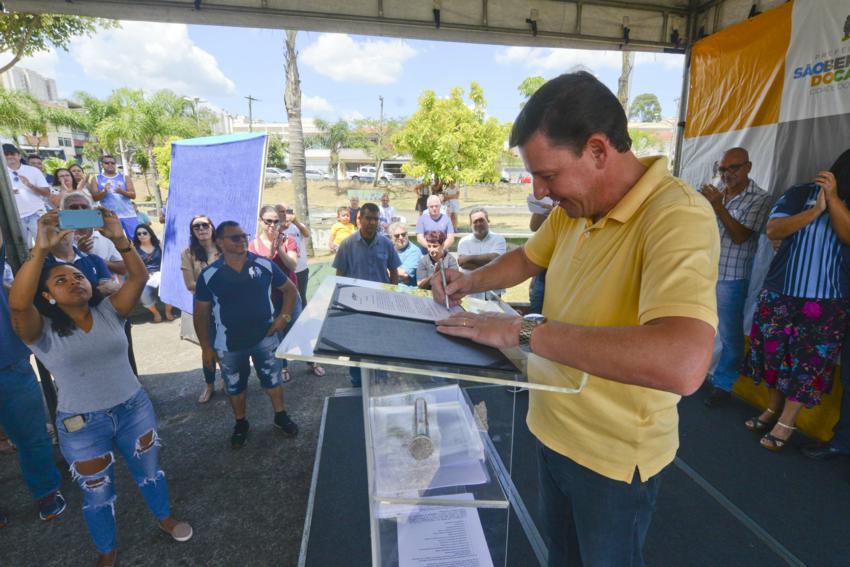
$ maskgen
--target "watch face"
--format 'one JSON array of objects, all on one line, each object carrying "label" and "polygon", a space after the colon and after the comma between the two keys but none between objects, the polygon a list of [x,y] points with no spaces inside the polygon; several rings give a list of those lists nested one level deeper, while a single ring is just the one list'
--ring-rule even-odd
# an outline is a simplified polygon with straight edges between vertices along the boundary
[{"label": "watch face", "polygon": [[545,317],[541,314],[528,314],[523,317],[524,320],[531,321],[537,321],[545,319]]}]

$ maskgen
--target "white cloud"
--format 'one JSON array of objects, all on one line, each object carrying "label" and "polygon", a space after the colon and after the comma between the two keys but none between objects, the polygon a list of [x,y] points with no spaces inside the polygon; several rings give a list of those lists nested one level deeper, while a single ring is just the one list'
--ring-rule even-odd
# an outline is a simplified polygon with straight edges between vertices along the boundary
[{"label": "white cloud", "polygon": [[566,72],[578,65],[586,66],[595,71],[604,68],[611,68],[618,69],[621,65],[621,57],[620,52],[570,49],[540,48],[518,47],[514,46],[498,51],[495,56],[495,62],[506,65],[521,64],[535,72],[544,73],[559,73]]},{"label": "white cloud", "polygon": [[[622,63],[622,53],[617,51],[603,51],[568,49],[517,47],[503,49],[495,54],[495,59],[497,63],[505,65],[521,64],[533,71],[541,73],[557,73],[566,72],[578,65],[583,65],[595,71],[605,68],[620,70]],[[684,63],[684,56],[675,54],[637,52],[635,58],[635,65],[660,64],[665,70],[677,70],[681,71]]]},{"label": "white cloud", "polygon": [[659,64],[666,70],[677,70],[681,73],[683,69],[684,61],[684,55],[676,54],[641,52],[636,54],[635,61],[636,65]]},{"label": "white cloud", "polygon": [[357,120],[361,120],[365,118],[363,114],[355,110],[356,111],[350,111],[343,114],[342,119],[348,122],[352,122]]},{"label": "white cloud", "polygon": [[332,105],[325,99],[319,96],[310,96],[302,93],[301,105],[303,110],[310,111],[317,113],[325,112],[329,113],[333,111]]},{"label": "white cloud", "polygon": [[316,41],[304,49],[301,54],[301,61],[319,73],[336,81],[387,84],[397,82],[403,71],[403,63],[417,54],[416,50],[403,40],[380,40],[368,39],[358,42],[346,34],[321,34]]},{"label": "white cloud", "polygon": [[123,21],[120,28],[103,31],[90,38],[84,37],[74,41],[71,48],[72,57],[82,66],[84,74],[89,78],[107,81],[117,86],[127,86],[152,91],[167,88],[179,94],[209,96],[234,94],[236,90],[235,84],[221,71],[215,58],[209,53],[198,47],[190,38],[186,24],[175,24]]}]

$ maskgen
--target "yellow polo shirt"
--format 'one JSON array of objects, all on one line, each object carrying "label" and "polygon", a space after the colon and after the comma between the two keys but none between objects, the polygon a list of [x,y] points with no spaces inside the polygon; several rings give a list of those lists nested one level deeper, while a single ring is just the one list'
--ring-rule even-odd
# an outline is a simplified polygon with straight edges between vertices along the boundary
[{"label": "yellow polo shirt", "polygon": [[[691,317],[717,327],[716,290],[720,243],[715,215],[706,199],[668,172],[665,158],[654,157],[640,160],[649,169],[607,215],[594,223],[589,219],[573,219],[557,207],[524,247],[525,255],[537,265],[548,267],[543,313],[550,320],[585,326],[635,326],[663,317]],[[678,446],[678,395],[591,376],[581,394],[571,395],[531,390],[527,423],[532,433],[547,447],[608,478],[631,483],[636,466],[643,481],[655,475],[673,460]],[[532,382],[559,385],[578,385],[582,372],[531,354],[528,361],[528,376]]]}]

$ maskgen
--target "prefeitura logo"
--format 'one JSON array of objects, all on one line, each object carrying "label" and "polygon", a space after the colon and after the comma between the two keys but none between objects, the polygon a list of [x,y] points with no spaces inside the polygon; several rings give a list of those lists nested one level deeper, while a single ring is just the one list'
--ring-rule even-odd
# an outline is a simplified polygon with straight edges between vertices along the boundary
[{"label": "prefeitura logo", "polygon": [[[810,87],[815,87],[843,81],[850,78],[850,45],[844,45],[835,47],[817,55],[814,62],[796,68],[792,71],[794,80],[809,78]],[[850,37],[850,14],[844,20],[842,43],[847,42]]]}]

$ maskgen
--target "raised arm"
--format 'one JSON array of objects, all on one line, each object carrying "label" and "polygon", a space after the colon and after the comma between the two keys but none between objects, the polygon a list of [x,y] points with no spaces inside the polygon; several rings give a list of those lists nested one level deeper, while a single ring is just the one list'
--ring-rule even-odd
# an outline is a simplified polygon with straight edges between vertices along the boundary
[{"label": "raised arm", "polygon": [[816,177],[816,183],[821,186],[826,195],[827,209],[832,227],[840,241],[845,244],[850,244],[850,212],[847,207],[839,196],[837,190],[837,184],[834,175],[828,171],[821,171]]},{"label": "raised arm", "polygon": [[116,190],[116,192],[125,196],[132,200],[136,199],[136,194],[133,181],[128,175],[125,175],[125,184],[123,190]]},{"label": "raised arm", "polygon": [[12,326],[17,335],[27,344],[32,344],[41,336],[43,329],[43,320],[33,302],[38,289],[38,284],[43,268],[45,259],[49,253],[50,249],[74,230],[63,230],[59,229],[58,211],[54,210],[43,215],[38,222],[38,231],[35,244],[30,257],[21,267],[17,274],[9,294],[9,303]]},{"label": "raised arm", "polygon": [[102,191],[98,189],[97,178],[92,176],[89,181],[89,191],[94,201],[100,201],[104,199],[107,193],[106,189]]},{"label": "raised arm", "polygon": [[139,300],[149,276],[146,268],[131,242],[127,239],[122,226],[116,214],[110,210],[100,207],[104,220],[104,227],[100,230],[102,234],[111,240],[120,254],[127,270],[127,277],[120,290],[108,298],[118,314],[125,317],[134,309]]},{"label": "raised arm", "polygon": [[769,220],[766,226],[766,234],[769,239],[774,240],[782,240],[790,236],[818,218],[827,209],[826,195],[822,189],[818,195],[815,206],[796,214],[784,217],[778,217]]}]

